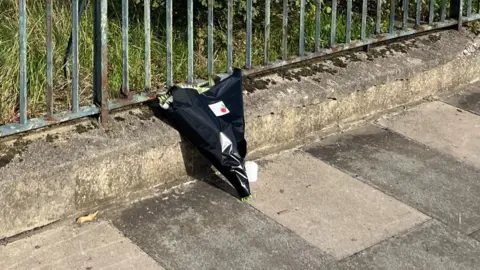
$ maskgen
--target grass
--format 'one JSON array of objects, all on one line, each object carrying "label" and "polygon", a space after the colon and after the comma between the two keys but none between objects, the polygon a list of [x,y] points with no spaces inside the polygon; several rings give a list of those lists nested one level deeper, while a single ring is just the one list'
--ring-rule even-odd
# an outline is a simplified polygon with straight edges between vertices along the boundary
[{"label": "grass", "polygon": [[[8,0],[0,0],[0,73],[0,124],[18,121],[18,82],[19,74],[18,47],[18,1]],[[33,117],[41,115],[46,109],[45,91],[46,85],[46,47],[45,6],[44,1],[28,1],[27,11],[28,15],[28,116]],[[54,25],[53,32],[54,54],[54,112],[68,110],[71,102],[71,80],[64,77],[62,63],[63,56],[66,49],[71,27],[71,1],[54,1]],[[84,15],[80,29],[80,105],[87,105],[91,103],[93,58],[93,27],[92,23],[93,11],[90,4]],[[141,91],[144,87],[144,35],[143,22],[133,16],[129,31],[129,44],[130,86],[133,91]],[[118,97],[120,93],[122,64],[121,21],[112,18],[109,22],[109,88],[111,97]],[[153,31],[151,44],[152,70],[152,86],[162,89],[165,79],[165,68],[166,46],[161,25],[152,25]],[[186,81],[187,71],[187,52],[186,29],[176,27],[174,33],[173,59],[174,63],[174,81]],[[216,73],[226,71],[226,21],[217,19],[215,33],[214,69]],[[196,28],[195,55],[195,78],[207,78],[207,62],[205,26]],[[270,61],[281,58],[282,17],[280,12],[273,12],[271,27],[271,50]],[[245,59],[245,31],[236,27],[234,34],[234,66],[243,67]],[[255,24],[253,38],[253,65],[258,65],[263,62],[264,40],[262,24]],[[288,45],[289,55],[296,55],[298,51],[299,23],[298,13],[291,13],[289,19],[289,34]],[[313,51],[315,30],[315,10],[308,7],[305,21],[306,51]],[[326,48],[330,33],[330,14],[324,6],[321,17],[321,45]],[[345,41],[345,14],[341,12],[337,16],[336,34],[338,43]],[[353,13],[352,26],[352,40],[360,39],[361,16],[357,13]],[[382,21],[382,31],[386,32],[388,28],[388,7],[385,3]],[[375,17],[367,17],[367,36],[374,31]],[[437,4],[435,13],[439,14],[441,6]],[[423,10],[428,10],[426,1]],[[478,1],[474,0],[474,11]],[[414,6],[410,8],[413,17]],[[314,1],[307,0],[307,5]],[[399,12],[396,18],[400,18]]]}]

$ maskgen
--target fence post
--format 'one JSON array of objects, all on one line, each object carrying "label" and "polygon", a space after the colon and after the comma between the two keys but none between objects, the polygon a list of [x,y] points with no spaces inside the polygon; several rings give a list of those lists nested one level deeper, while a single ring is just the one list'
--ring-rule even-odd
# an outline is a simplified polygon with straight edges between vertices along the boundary
[{"label": "fence post", "polygon": [[107,17],[107,0],[95,0],[94,13],[94,57],[93,86],[94,84],[93,92],[94,104],[100,107],[100,116],[102,125],[105,129],[107,127],[109,110],[108,107],[108,57],[107,50],[108,46],[107,37],[107,28],[108,24]]},{"label": "fence post", "polygon": [[27,124],[28,113],[27,110],[28,103],[27,102],[27,75],[28,77],[27,68],[27,7],[26,9],[27,1],[25,0],[19,0],[19,63],[20,67],[19,74],[19,87],[20,119],[20,124],[24,125]]},{"label": "fence post", "polygon": [[458,30],[461,30],[462,24],[462,7],[463,1],[461,0],[450,0],[450,18],[453,19],[457,19],[458,21]]}]

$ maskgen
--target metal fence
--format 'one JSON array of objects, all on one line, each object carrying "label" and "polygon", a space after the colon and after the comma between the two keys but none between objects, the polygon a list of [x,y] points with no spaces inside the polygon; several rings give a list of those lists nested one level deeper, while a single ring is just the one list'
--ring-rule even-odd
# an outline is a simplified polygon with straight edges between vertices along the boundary
[{"label": "metal fence", "polygon": [[[125,98],[112,100],[108,98],[107,0],[94,0],[94,44],[93,95],[92,106],[79,107],[79,20],[83,6],[78,7],[86,2],[81,0],[72,0],[72,75],[71,110],[53,114],[53,67],[52,20],[53,0],[46,0],[46,19],[47,77],[46,96],[47,109],[44,116],[32,119],[27,119],[27,60],[27,0],[19,0],[19,60],[20,66],[19,75],[19,122],[0,126],[0,137],[6,136],[93,115],[99,114],[103,125],[107,125],[109,111],[133,104],[144,102],[155,97],[156,91],[152,91],[151,82],[151,0],[144,0],[145,58],[145,92],[131,95],[129,87],[129,67],[128,63],[129,47],[129,0],[122,0],[122,39],[123,52],[122,85],[121,92]],[[346,0],[346,24],[345,43],[337,44],[336,32],[338,0],[331,0],[331,14],[329,43],[327,47],[321,48],[320,32],[322,0],[315,0],[316,9],[315,20],[314,51],[308,53],[305,48],[305,8],[306,0],[300,0],[299,10],[300,18],[299,27],[298,54],[294,56],[288,55],[289,0],[283,0],[283,14],[281,59],[270,62],[271,38],[271,0],[264,0],[264,38],[263,65],[252,66],[252,10],[254,6],[253,0],[246,0],[246,45],[244,74],[252,74],[346,50],[364,46],[387,40],[433,30],[455,26],[461,27],[464,22],[480,19],[480,5],[473,6],[472,0],[455,0],[441,0],[439,21],[434,20],[435,0],[428,0],[428,21],[421,21],[422,0],[397,2],[397,0],[391,0],[390,4],[389,27],[386,33],[381,33],[382,0],[361,0],[361,32],[359,40],[352,40],[352,0]],[[194,0],[183,0],[188,2],[188,69],[187,84],[206,84],[213,79],[214,35],[214,0],[208,0],[208,49],[208,80],[202,81],[194,79]],[[172,0],[165,0],[166,6],[166,88],[172,86],[174,64],[172,54],[173,9]],[[219,76],[225,76],[232,71],[233,59],[233,0],[227,0],[227,73]],[[370,1],[376,3],[376,17],[374,34],[367,37],[367,5]],[[413,1],[415,5],[415,18],[409,18],[409,9]],[[402,4],[402,18],[396,18],[395,8]],[[450,8],[447,15],[447,4]]]}]

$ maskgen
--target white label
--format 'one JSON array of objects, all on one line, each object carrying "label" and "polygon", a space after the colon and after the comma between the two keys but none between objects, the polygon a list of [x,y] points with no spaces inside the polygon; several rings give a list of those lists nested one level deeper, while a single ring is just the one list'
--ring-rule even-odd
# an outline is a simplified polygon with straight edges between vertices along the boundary
[{"label": "white label", "polygon": [[212,111],[217,117],[225,115],[230,113],[230,112],[223,102],[224,101],[222,101],[212,104],[209,105],[209,106]]}]

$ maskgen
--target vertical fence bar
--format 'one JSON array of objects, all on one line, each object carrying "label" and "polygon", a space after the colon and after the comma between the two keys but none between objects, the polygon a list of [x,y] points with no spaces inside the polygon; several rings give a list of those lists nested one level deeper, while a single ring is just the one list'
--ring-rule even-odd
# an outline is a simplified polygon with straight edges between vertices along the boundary
[{"label": "vertical fence bar", "polygon": [[322,0],[316,0],[316,18],[315,37],[315,52],[321,51],[320,50],[320,45],[321,27],[321,4]]},{"label": "vertical fence bar", "polygon": [[104,127],[106,127],[108,122],[109,107],[108,106],[108,0],[101,0],[101,29],[102,27],[101,33],[101,37],[102,69],[102,95],[101,116],[101,120]]},{"label": "vertical fence bar", "polygon": [[351,42],[351,31],[352,13],[352,0],[347,0],[347,4],[346,19],[346,39],[345,43],[347,43],[347,44]]},{"label": "vertical fence bar", "polygon": [[331,18],[330,33],[330,40],[329,44],[330,46],[334,46],[336,42],[336,25],[337,7],[337,0],[332,0]]},{"label": "vertical fence bar", "polygon": [[150,0],[144,0],[144,28],[145,34],[144,32],[145,44],[145,61],[144,65],[145,73],[145,90],[150,93],[151,87],[151,29]]},{"label": "vertical fence bar", "polygon": [[301,0],[300,3],[300,27],[299,32],[300,30],[299,37],[299,56],[304,56],[305,54],[305,0]]},{"label": "vertical fence bar", "polygon": [[247,34],[246,39],[246,62],[245,67],[249,70],[252,66],[252,1],[254,0],[247,0],[246,15],[246,30]]},{"label": "vertical fence bar", "polygon": [[421,12],[422,6],[421,8],[422,2],[422,0],[417,0],[416,5],[416,26],[420,26],[421,24]]},{"label": "vertical fence bar", "polygon": [[52,25],[53,5],[53,0],[47,0],[46,20],[47,38],[47,80],[46,93],[47,113],[47,117],[52,119],[53,115],[53,48],[52,35],[52,31],[53,23]]},{"label": "vertical fence bar", "polygon": [[458,0],[459,3],[458,8],[458,30],[462,30],[461,29],[463,25],[463,0]]},{"label": "vertical fence bar", "polygon": [[108,0],[101,0],[101,35],[100,33],[101,39],[101,56],[102,86],[101,88],[102,90],[101,119],[102,124],[106,129],[108,122],[108,116],[109,112],[108,101]]},{"label": "vertical fence bar", "polygon": [[429,0],[429,14],[428,23],[431,24],[434,22],[434,8],[435,0]]},{"label": "vertical fence bar", "polygon": [[128,0],[122,0],[122,57],[122,94],[128,98],[129,92],[129,33],[129,13],[128,9],[129,7]]},{"label": "vertical fence bar", "polygon": [[194,7],[193,0],[188,0],[187,6],[188,12],[188,68],[187,83],[192,84],[194,80],[194,30],[193,25],[194,15],[193,17]]},{"label": "vertical fence bar", "polygon": [[367,9],[367,0],[363,0],[362,3],[362,14],[361,31],[361,38],[363,41],[366,37],[366,33]]},{"label": "vertical fence bar", "polygon": [[167,63],[166,78],[166,87],[168,88],[172,86],[173,86],[173,61],[172,57],[173,41],[173,19],[172,17],[173,13],[172,8],[173,10],[172,1],[174,0],[167,0],[166,3],[166,32],[167,52],[166,59]]},{"label": "vertical fence bar", "polygon": [[467,17],[471,16],[472,10],[472,0],[468,0],[467,3],[467,8],[466,15]]},{"label": "vertical fence bar", "polygon": [[265,0],[265,18],[264,33],[265,37],[264,52],[264,63],[265,65],[269,63],[270,59],[270,18],[271,14],[270,10],[271,6],[270,0]]},{"label": "vertical fence bar", "polygon": [[207,35],[208,41],[208,61],[207,65],[209,81],[210,86],[214,85],[213,84],[213,44],[213,33],[214,29],[213,20],[213,10],[214,0],[208,0],[208,31]]},{"label": "vertical fence bar", "polygon": [[287,49],[288,42],[287,38],[288,30],[288,14],[289,10],[288,0],[283,0],[283,13],[282,32],[282,58],[283,60],[287,60],[288,56],[288,47]]},{"label": "vertical fence bar", "polygon": [[451,19],[457,19],[458,26],[458,30],[460,30],[462,26],[463,2],[462,0],[450,0],[449,6],[450,4],[450,10],[449,14]]},{"label": "vertical fence bar", "polygon": [[233,71],[232,64],[233,66],[233,14],[233,0],[228,0],[228,12],[227,17],[228,15],[227,30],[227,69],[228,73],[232,73]]},{"label": "vertical fence bar", "polygon": [[446,15],[446,0],[442,0],[441,3],[441,12],[440,21],[443,22],[445,21]]},{"label": "vertical fence bar", "polygon": [[20,124],[25,125],[27,122],[27,19],[26,4],[26,0],[19,0],[19,63],[20,67],[19,76],[19,87],[20,97],[19,95],[20,103]]},{"label": "vertical fence bar", "polygon": [[108,27],[108,5],[107,0],[95,0],[94,17],[94,103],[100,107],[101,122],[104,128],[107,128],[109,111],[108,104],[108,39],[107,35]]},{"label": "vertical fence bar", "polygon": [[78,46],[79,32],[79,21],[78,12],[79,4],[78,0],[73,0],[72,5],[72,37],[73,59],[73,64],[72,68],[73,72],[72,87],[72,111],[76,113],[79,109],[79,50]]},{"label": "vertical fence bar", "polygon": [[95,0],[94,13],[94,35],[94,59],[93,63],[94,67],[93,78],[93,103],[100,107],[100,118],[103,127],[107,129],[109,108],[108,107],[108,40],[107,36],[108,26],[108,22],[107,18],[108,14],[108,5],[107,0]]},{"label": "vertical fence bar", "polygon": [[377,34],[381,34],[381,28],[382,10],[382,0],[377,0],[376,4],[376,16],[375,33]]},{"label": "vertical fence bar", "polygon": [[409,7],[409,0],[403,0],[403,15],[402,28],[403,30],[407,30],[408,26]]},{"label": "vertical fence bar", "polygon": [[390,7],[390,11],[389,28],[389,32],[391,35],[394,31],[395,27],[395,14],[396,2],[395,0],[391,0]]}]

